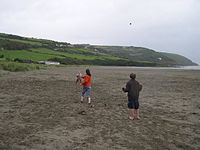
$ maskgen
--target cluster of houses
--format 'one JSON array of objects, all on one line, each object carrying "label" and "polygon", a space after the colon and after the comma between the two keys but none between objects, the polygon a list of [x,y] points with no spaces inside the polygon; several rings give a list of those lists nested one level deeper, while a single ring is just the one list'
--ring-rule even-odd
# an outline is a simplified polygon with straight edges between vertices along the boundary
[{"label": "cluster of houses", "polygon": [[48,61],[38,61],[36,62],[31,60],[21,59],[16,58],[14,61],[22,63],[26,63],[30,64],[34,63],[39,64],[52,65],[60,65],[60,62]]},{"label": "cluster of houses", "polygon": [[60,62],[47,61],[38,61],[39,64],[54,65],[60,65]]}]

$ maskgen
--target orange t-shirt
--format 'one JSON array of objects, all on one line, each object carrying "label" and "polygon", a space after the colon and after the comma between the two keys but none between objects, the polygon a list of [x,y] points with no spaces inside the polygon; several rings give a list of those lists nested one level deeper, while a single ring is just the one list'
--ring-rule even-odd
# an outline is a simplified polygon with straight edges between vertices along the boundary
[{"label": "orange t-shirt", "polygon": [[91,86],[91,82],[92,80],[91,76],[87,75],[86,74],[83,78],[83,82],[82,85],[86,87],[90,87]]}]

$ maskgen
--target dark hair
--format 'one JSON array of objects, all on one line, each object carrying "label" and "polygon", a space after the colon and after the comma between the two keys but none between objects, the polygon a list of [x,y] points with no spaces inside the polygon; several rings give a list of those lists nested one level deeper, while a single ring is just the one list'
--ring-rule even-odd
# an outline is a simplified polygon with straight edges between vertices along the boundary
[{"label": "dark hair", "polygon": [[135,79],[136,78],[136,74],[132,73],[131,72],[130,77],[131,79]]},{"label": "dark hair", "polygon": [[88,69],[86,69],[86,74],[90,76],[91,76],[90,70]]}]

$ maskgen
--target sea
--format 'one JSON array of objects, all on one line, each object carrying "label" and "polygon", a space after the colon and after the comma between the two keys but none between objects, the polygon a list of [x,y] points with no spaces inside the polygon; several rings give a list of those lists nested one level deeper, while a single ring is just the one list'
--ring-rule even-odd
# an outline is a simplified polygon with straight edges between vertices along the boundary
[{"label": "sea", "polygon": [[183,66],[178,68],[180,68],[180,69],[193,70],[200,70],[200,66]]},{"label": "sea", "polygon": [[108,69],[112,69],[110,68],[115,69],[123,69],[127,68],[132,69],[132,68],[139,69],[175,69],[180,70],[178,69],[183,70],[200,70],[200,66],[185,66],[171,67],[142,67],[128,66],[122,66],[124,67],[120,66],[101,66],[101,68]]}]

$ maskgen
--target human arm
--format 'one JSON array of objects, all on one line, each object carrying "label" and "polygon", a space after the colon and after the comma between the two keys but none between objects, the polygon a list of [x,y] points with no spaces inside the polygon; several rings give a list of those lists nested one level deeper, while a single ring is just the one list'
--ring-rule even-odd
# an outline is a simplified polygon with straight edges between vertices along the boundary
[{"label": "human arm", "polygon": [[125,92],[129,92],[130,87],[129,83],[127,83],[125,89],[123,86],[122,90]]},{"label": "human arm", "polygon": [[81,84],[84,85],[85,81],[85,76],[82,76],[81,79]]},{"label": "human arm", "polygon": [[140,83],[139,85],[139,91],[143,90],[142,89],[142,85]]}]

